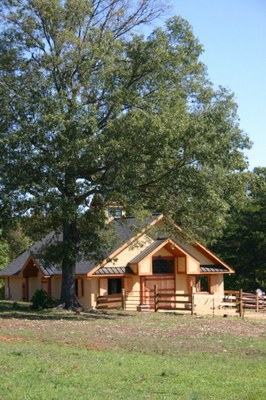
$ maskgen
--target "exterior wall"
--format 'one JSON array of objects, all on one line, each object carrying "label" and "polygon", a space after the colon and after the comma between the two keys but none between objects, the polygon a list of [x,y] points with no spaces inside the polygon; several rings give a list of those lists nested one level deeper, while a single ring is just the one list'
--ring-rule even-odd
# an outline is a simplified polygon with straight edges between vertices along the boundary
[{"label": "exterior wall", "polygon": [[138,276],[135,276],[131,277],[125,277],[125,281],[124,279],[125,285],[125,291],[130,294],[130,293],[135,292],[140,292],[140,278]]},{"label": "exterior wall", "polygon": [[106,264],[105,267],[110,267],[117,266],[115,267],[123,266],[127,265],[130,261],[151,244],[153,241],[149,236],[145,235],[144,234],[141,238],[117,255],[114,260],[111,261]]},{"label": "exterior wall", "polygon": [[218,293],[222,295],[224,294],[224,279],[223,275],[211,275],[210,278],[210,292],[213,293]]},{"label": "exterior wall", "polygon": [[187,275],[185,274],[176,274],[176,293],[179,294],[188,293],[188,284]]},{"label": "exterior wall", "polygon": [[157,257],[158,256],[173,256],[173,254],[168,251],[164,248],[162,248],[158,250],[153,256]]},{"label": "exterior wall", "polygon": [[29,281],[28,285],[29,289],[29,300],[30,302],[32,298],[36,291],[37,290],[41,289],[41,278],[39,273],[38,272],[38,277],[31,277],[28,279]]},{"label": "exterior wall", "polygon": [[89,307],[93,308],[96,307],[97,298],[98,292],[98,286],[99,284],[98,279],[89,278],[91,279],[87,280],[87,284],[84,287],[86,286],[85,295],[88,300],[89,298]]},{"label": "exterior wall", "polygon": [[[22,288],[23,278],[14,277],[10,277],[9,280],[9,294],[8,292],[7,279],[6,277],[5,284],[5,296],[9,299],[13,301],[22,301],[22,295],[23,297]],[[9,297],[6,296],[10,295],[9,296]]]},{"label": "exterior wall", "polygon": [[55,277],[51,277],[51,297],[55,299],[60,299],[61,291],[61,277],[53,276]]},{"label": "exterior wall", "polygon": [[[152,257],[148,257],[139,263],[139,269],[138,271],[139,275],[152,275]],[[168,251],[164,248],[162,248],[157,251],[157,252],[153,254],[153,257],[159,257],[157,256],[168,257],[173,256],[173,254]]]},{"label": "exterior wall", "polygon": [[178,272],[185,273],[186,271],[186,258],[184,257],[177,257],[177,268]]},{"label": "exterior wall", "polygon": [[187,273],[190,274],[199,274],[200,272],[200,267],[198,262],[191,257],[188,256],[187,259]]},{"label": "exterior wall", "polygon": [[[83,285],[83,296],[78,298],[78,300],[81,306],[86,309],[91,308],[92,299],[91,298],[91,287],[92,279],[89,279],[85,277],[81,277],[80,285]],[[96,290],[95,297],[95,305],[96,307],[96,302],[97,292]],[[97,286],[98,288],[98,285]]]},{"label": "exterior wall", "polygon": [[194,313],[197,315],[215,315],[219,316],[226,315],[236,315],[237,311],[235,307],[227,308],[225,309],[223,306],[223,300],[224,296],[223,295],[218,293],[212,294],[195,293],[194,296]]},{"label": "exterior wall", "polygon": [[199,251],[192,245],[183,241],[180,239],[181,240],[176,242],[178,243],[179,242],[182,247],[197,260],[201,263],[200,264],[208,265],[212,265],[213,263],[213,262]]},{"label": "exterior wall", "polygon": [[100,287],[99,294],[100,296],[107,295],[108,293],[108,282],[107,278],[100,278],[99,281],[99,289]]},{"label": "exterior wall", "polygon": [[139,263],[139,269],[138,271],[139,275],[148,275],[152,274],[152,263],[151,258],[147,258],[145,259]]}]

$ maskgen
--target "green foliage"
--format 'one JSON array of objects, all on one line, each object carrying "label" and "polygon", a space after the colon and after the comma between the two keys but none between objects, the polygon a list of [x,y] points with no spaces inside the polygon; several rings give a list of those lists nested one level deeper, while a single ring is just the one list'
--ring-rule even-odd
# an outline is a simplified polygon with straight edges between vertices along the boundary
[{"label": "green foliage", "polygon": [[197,238],[211,242],[222,232],[228,210],[232,204],[241,201],[245,177],[241,173],[246,167],[243,150],[250,145],[247,138],[239,128],[236,105],[231,93],[222,88],[215,92],[208,80],[205,67],[199,60],[202,48],[187,22],[177,17],[170,19],[164,28],[156,29],[146,38],[134,32],[135,28],[157,16],[161,10],[157,1],[140,0],[137,6],[124,0],[91,2],[86,0],[50,1],[45,0],[17,2],[3,0],[2,7],[0,62],[0,104],[2,112],[0,123],[0,168],[4,172],[0,183],[2,215],[8,216],[33,214],[44,216],[54,228],[63,230],[63,243],[56,257],[61,256],[63,277],[72,275],[76,260],[80,255],[100,254],[103,242],[100,232],[104,220],[102,207],[93,210],[89,207],[91,196],[101,194],[106,201],[121,201],[127,209],[151,211],[160,210],[172,217]]},{"label": "green foliage", "polygon": [[41,289],[38,290],[37,289],[31,300],[32,304],[32,308],[36,310],[43,309],[51,308],[57,305],[59,303],[58,302],[51,298],[47,293],[47,292]]},{"label": "green foliage", "polygon": [[266,291],[266,168],[256,168],[250,176],[247,199],[244,207],[234,208],[230,215],[227,228],[223,236],[214,247],[214,250],[236,270],[236,274],[227,278],[227,287],[239,289],[241,287],[247,291],[255,290],[259,287]]},{"label": "green foliage", "polygon": [[7,242],[5,238],[3,237],[1,229],[0,230],[0,270],[2,269],[8,264],[9,260],[9,247]]}]

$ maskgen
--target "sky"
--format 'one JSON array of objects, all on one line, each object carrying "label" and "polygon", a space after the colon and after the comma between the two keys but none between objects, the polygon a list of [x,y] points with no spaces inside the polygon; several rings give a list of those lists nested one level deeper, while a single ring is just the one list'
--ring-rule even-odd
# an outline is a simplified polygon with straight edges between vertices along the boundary
[{"label": "sky", "polygon": [[166,16],[179,15],[188,21],[192,27],[194,34],[205,48],[201,59],[207,67],[209,77],[216,89],[220,85],[230,89],[234,93],[238,108],[238,115],[240,119],[240,127],[250,138],[253,143],[252,149],[245,152],[249,162],[249,169],[256,167],[266,167],[266,0],[168,0],[171,6]]}]

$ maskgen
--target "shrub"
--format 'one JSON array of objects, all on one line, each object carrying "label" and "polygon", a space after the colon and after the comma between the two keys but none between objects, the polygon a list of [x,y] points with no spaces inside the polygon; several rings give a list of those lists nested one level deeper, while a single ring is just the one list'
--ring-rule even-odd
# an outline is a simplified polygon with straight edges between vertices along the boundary
[{"label": "shrub", "polygon": [[47,293],[47,292],[41,289],[40,290],[36,290],[36,291],[31,300],[33,309],[37,309],[49,308],[53,307],[57,305],[57,301],[50,297]]},{"label": "shrub", "polygon": [[4,284],[4,282],[1,278],[0,281],[0,300],[4,300],[5,289]]}]

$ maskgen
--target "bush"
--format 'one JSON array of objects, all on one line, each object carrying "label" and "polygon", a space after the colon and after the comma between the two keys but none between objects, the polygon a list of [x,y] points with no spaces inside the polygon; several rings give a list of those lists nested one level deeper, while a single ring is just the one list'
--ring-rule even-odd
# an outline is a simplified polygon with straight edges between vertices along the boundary
[{"label": "bush", "polygon": [[36,310],[40,309],[49,308],[53,307],[57,305],[57,301],[50,297],[47,293],[47,292],[41,289],[40,290],[36,290],[36,291],[31,300],[32,304],[32,308]]},{"label": "bush", "polygon": [[3,295],[5,295],[5,291],[4,280],[2,279],[0,279],[0,300],[4,300],[5,296]]}]

